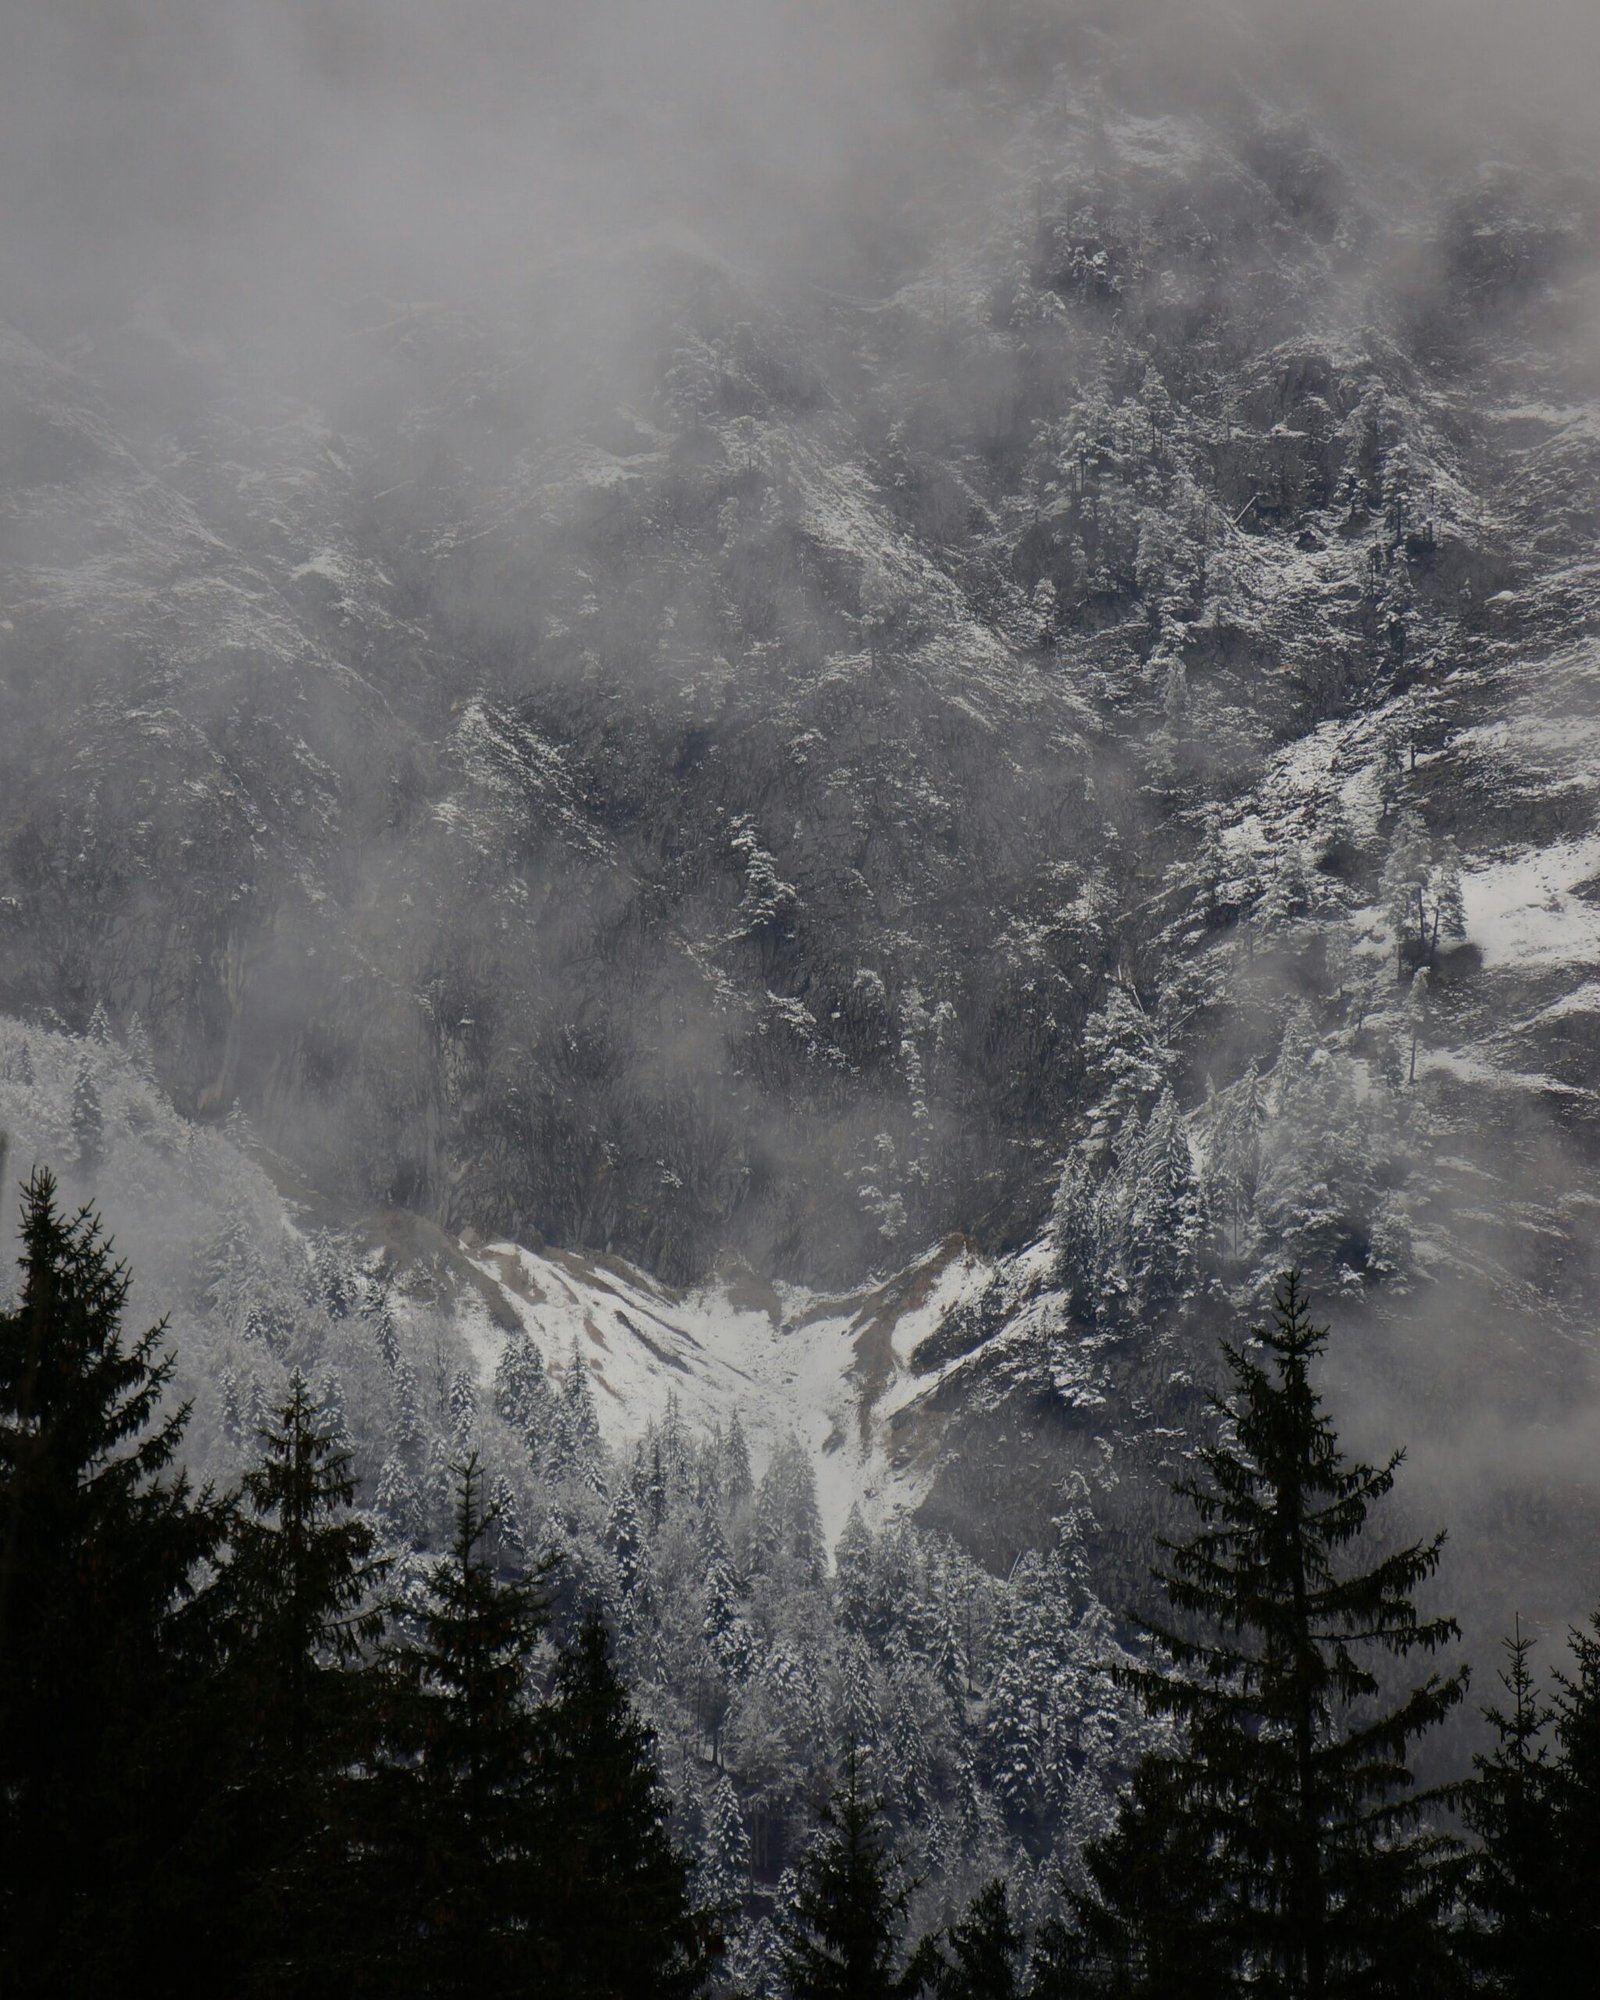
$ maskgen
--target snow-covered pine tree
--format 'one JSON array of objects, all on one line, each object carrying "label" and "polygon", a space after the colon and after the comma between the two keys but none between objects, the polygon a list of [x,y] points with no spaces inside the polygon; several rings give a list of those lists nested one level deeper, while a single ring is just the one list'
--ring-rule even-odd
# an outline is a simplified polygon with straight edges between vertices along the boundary
[{"label": "snow-covered pine tree", "polygon": [[80,1181],[89,1182],[98,1174],[102,1163],[104,1124],[99,1084],[90,1055],[86,1050],[80,1057],[77,1065],[71,1105],[70,1121],[74,1147],[74,1166]]},{"label": "snow-covered pine tree", "polygon": [[425,1440],[420,1411],[420,1387],[415,1369],[409,1362],[401,1361],[394,1372],[392,1434],[396,1450],[409,1464],[419,1464]]},{"label": "snow-covered pine tree", "polygon": [[1142,1313],[1159,1320],[1192,1292],[1205,1233],[1204,1208],[1187,1129],[1170,1088],[1165,1088],[1152,1109],[1131,1163],[1131,1195],[1123,1241],[1137,1306]]},{"label": "snow-covered pine tree", "polygon": [[1403,977],[1408,963],[1415,965],[1426,953],[1431,943],[1428,898],[1433,872],[1432,847],[1418,814],[1409,809],[1401,813],[1395,826],[1380,880],[1380,899],[1395,951],[1397,976]]},{"label": "snow-covered pine tree", "polygon": [[471,1371],[464,1367],[455,1371],[450,1382],[448,1401],[453,1446],[458,1456],[465,1457],[470,1449],[477,1418],[476,1388]]},{"label": "snow-covered pine tree", "polygon": [[1456,943],[1465,938],[1467,930],[1465,903],[1462,878],[1463,864],[1455,836],[1446,837],[1441,849],[1433,881],[1435,904],[1435,935]]},{"label": "snow-covered pine tree", "polygon": [[571,1444],[580,1465],[587,1470],[597,1467],[600,1451],[600,1425],[586,1365],[575,1334],[571,1344],[562,1397]]},{"label": "snow-covered pine tree", "polygon": [[731,1916],[740,1908],[750,1888],[750,1839],[735,1788],[725,1775],[719,1775],[713,1786],[699,1879],[699,1893],[702,1907]]},{"label": "snow-covered pine tree", "polygon": [[416,1545],[422,1532],[422,1505],[416,1484],[401,1456],[391,1455],[382,1466],[374,1490],[373,1509],[386,1541],[392,1547],[408,1547]]}]

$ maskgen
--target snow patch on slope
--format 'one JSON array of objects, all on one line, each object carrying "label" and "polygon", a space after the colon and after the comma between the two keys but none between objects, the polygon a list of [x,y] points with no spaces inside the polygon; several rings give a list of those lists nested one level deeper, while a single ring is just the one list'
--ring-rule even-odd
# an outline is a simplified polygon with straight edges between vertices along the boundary
[{"label": "snow patch on slope", "polygon": [[[953,1238],[888,1285],[846,1296],[828,1296],[785,1285],[771,1286],[742,1270],[680,1293],[621,1263],[497,1241],[468,1252],[473,1268],[532,1338],[551,1374],[564,1376],[575,1350],[591,1375],[603,1433],[613,1445],[631,1441],[675,1399],[685,1419],[696,1424],[728,1423],[736,1411],[759,1461],[789,1434],[805,1445],[817,1473],[819,1510],[831,1546],[855,1502],[877,1517],[916,1500],[930,1473],[895,1463],[884,1446],[888,1421],[942,1379],[914,1373],[911,1356],[948,1313],[981,1291],[992,1271],[968,1246]],[[459,1323],[487,1383],[509,1336],[482,1302],[473,1301]]]},{"label": "snow patch on slope", "polygon": [[1496,861],[1468,873],[1462,880],[1468,936],[1482,949],[1485,965],[1600,963],[1600,903],[1593,899],[1593,887],[1600,882],[1600,834],[1580,840],[1565,841]]}]

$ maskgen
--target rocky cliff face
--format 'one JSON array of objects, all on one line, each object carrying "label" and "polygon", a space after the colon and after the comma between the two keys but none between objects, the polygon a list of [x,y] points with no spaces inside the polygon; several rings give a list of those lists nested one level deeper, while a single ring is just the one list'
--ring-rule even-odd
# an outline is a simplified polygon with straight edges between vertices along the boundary
[{"label": "rocky cliff face", "polygon": [[[1594,1134],[1600,957],[1595,599],[1600,417],[1592,358],[1594,188],[1545,162],[1430,180],[1366,166],[1336,128],[1269,106],[1247,73],[1206,95],[1081,28],[1019,60],[1010,42],[966,47],[939,102],[986,133],[982,169],[888,207],[846,290],[652,226],[553,272],[517,321],[368,298],[352,305],[338,363],[268,393],[175,325],[159,297],[73,341],[6,335],[0,370],[0,1004],[46,1025],[147,1022],[161,1079],[185,1116],[215,1122],[237,1103],[306,1194],[345,1218],[399,1210],[494,1259],[624,1257],[636,1288],[713,1286],[718,1258],[838,1297],[838,1348],[796,1425],[860,1432],[924,1507],[999,1558],[1027,1541],[1065,1468],[1093,1482],[1106,1557],[1132,1575],[1163,1474],[1196,1415],[1212,1339],[1293,1259],[1348,1329],[1344,1382],[1358,1428],[1415,1439],[1421,1490],[1496,1562],[1591,1597]],[[963,1280],[929,1279],[913,1337],[874,1330],[871,1287],[957,1232]],[[641,1333],[629,1418],[675,1376]],[[667,1318],[691,1347],[710,1321],[679,1302]]]}]

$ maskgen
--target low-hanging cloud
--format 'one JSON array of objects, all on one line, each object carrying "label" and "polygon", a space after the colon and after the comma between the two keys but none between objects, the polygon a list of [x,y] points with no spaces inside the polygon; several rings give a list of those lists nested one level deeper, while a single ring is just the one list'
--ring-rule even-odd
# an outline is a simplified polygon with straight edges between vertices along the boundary
[{"label": "low-hanging cloud", "polygon": [[911,214],[933,217],[986,168],[984,52],[1002,25],[1034,70],[1095,57],[1095,30],[1114,23],[1124,59],[1147,60],[1155,88],[1255,90],[1272,74],[1394,161],[1472,154],[1512,131],[1576,145],[1591,129],[1600,19],[1579,0],[1339,0],[1117,0],[618,0],[575,7],[552,0],[167,0],[135,9],[102,0],[12,9],[0,72],[0,165],[7,191],[0,249],[6,315],[55,334],[154,294],[208,322],[217,337],[293,351],[359,291],[515,306],[555,259],[655,228],[693,229],[721,253],[846,270],[891,255],[893,233]]}]

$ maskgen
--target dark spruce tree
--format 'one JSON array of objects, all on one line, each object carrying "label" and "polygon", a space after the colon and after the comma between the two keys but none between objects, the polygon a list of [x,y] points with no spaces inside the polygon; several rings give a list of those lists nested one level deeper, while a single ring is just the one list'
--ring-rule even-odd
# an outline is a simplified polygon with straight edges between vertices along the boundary
[{"label": "dark spruce tree", "polygon": [[[1204,1474],[1177,1484],[1201,1523],[1189,1541],[1160,1541],[1166,1566],[1154,1572],[1174,1615],[1145,1627],[1173,1662],[1126,1672],[1150,1709],[1179,1726],[1180,1748],[1155,1756],[1115,1835],[1089,1855],[1097,1890],[1081,1915],[1111,1990],[1141,1995],[1172,1990],[1168,1968],[1184,1937],[1208,1958],[1208,1992],[1305,1996],[1306,2000],[1455,1991],[1457,1977],[1445,1919],[1461,1875],[1455,1844],[1426,1824],[1442,1795],[1417,1792],[1407,1763],[1412,1746],[1464,1697],[1465,1673],[1431,1672],[1388,1702],[1375,1665],[1437,1652],[1458,1635],[1453,1620],[1423,1615],[1414,1594],[1436,1572],[1444,1537],[1402,1547],[1362,1568],[1357,1548],[1373,1507],[1390,1494],[1401,1454],[1379,1468],[1345,1460],[1311,1377],[1327,1333],[1312,1324],[1297,1275],[1285,1276],[1255,1350],[1223,1344],[1232,1390],[1215,1401],[1219,1440],[1198,1453]],[[1161,1884],[1177,1871],[1193,1875],[1179,1936],[1162,1935]]]},{"label": "dark spruce tree", "polygon": [[387,1565],[373,1558],[374,1532],[353,1510],[356,1488],[348,1455],[296,1369],[285,1401],[259,1437],[261,1456],[243,1480],[243,1501],[223,1585],[230,1616],[230,1660],[225,1682],[238,1761],[233,1830],[248,1886],[241,1900],[237,1991],[323,1993],[360,1930],[348,1852],[359,1842],[378,1730],[378,1680],[370,1658],[386,1622],[375,1595]]},{"label": "dark spruce tree", "polygon": [[790,2000],[903,2000],[925,1990],[933,1971],[928,1952],[918,1952],[907,1962],[904,1944],[907,1890],[895,1881],[881,1801],[863,1789],[859,1758],[853,1751],[846,1762],[844,1780],[822,1809],[820,1833],[800,1863],[797,1896],[780,1926],[780,1959]]},{"label": "dark spruce tree", "polygon": [[228,1508],[172,1471],[189,1407],[162,1409],[173,1363],[163,1348],[164,1322],[128,1342],[121,1328],[130,1282],[88,1211],[63,1216],[50,1175],[36,1171],[24,1190],[22,1280],[17,1308],[0,1316],[0,1990],[19,1995],[126,1991],[130,1965],[147,1966],[168,1991],[188,1991],[215,1947],[215,1882],[208,1845],[218,1784],[217,1737],[207,1725],[203,1690],[214,1681],[218,1643],[215,1594],[205,1583],[228,1528]]},{"label": "dark spruce tree", "polygon": [[938,2000],[1022,2000],[1023,1988],[1020,1969],[1023,1940],[1014,1920],[1005,1883],[997,1879],[983,1886],[964,1914],[951,1925],[939,1949],[923,1954],[933,1979],[932,1991]]},{"label": "dark spruce tree", "polygon": [[1557,1752],[1549,1786],[1557,1854],[1555,1982],[1547,1991],[1592,1991],[1600,1958],[1600,1613],[1595,1614],[1587,1631],[1573,1630],[1570,1635],[1575,1671],[1555,1674],[1554,1727]]},{"label": "dark spruce tree", "polygon": [[1528,1661],[1532,1644],[1519,1627],[1505,1645],[1508,1661],[1500,1676],[1506,1701],[1483,1711],[1495,1737],[1493,1750],[1474,1759],[1477,1776],[1464,1797],[1464,1817],[1481,1844],[1472,1863],[1471,1898],[1477,1918],[1473,1949],[1484,1991],[1513,2000],[1532,2000],[1561,1991],[1565,1948],[1559,1849],[1553,1812],[1554,1773],[1545,1734],[1553,1712],[1541,1699]]},{"label": "dark spruce tree", "polygon": [[389,1653],[388,1753],[370,1796],[374,1817],[362,1864],[366,1935],[358,1971],[373,1991],[396,1994],[507,1996],[529,1991],[537,1954],[536,1885],[542,1822],[536,1763],[541,1727],[528,1691],[528,1667],[546,1612],[543,1577],[505,1579],[496,1575],[486,1551],[494,1516],[483,1502],[483,1476],[474,1453],[458,1473],[455,1534],[450,1553],[432,1566],[429,1600],[411,1633]]},{"label": "dark spruce tree", "polygon": [[690,1864],[672,1840],[649,1732],[635,1714],[613,1663],[608,1635],[599,1614],[589,1614],[563,1652],[544,1722],[542,1761],[547,1843],[539,1876],[544,1951],[540,1992],[556,2000],[629,2000],[648,1993],[655,2000],[685,2000],[703,1990],[721,1949],[719,1929],[713,1915],[695,1908],[690,1893]]},{"label": "dark spruce tree", "polygon": [[1088,1844],[1082,1858],[1090,1889],[1070,1896],[1071,1921],[1049,1920],[1041,1927],[1032,1962],[1029,2000],[1132,2000],[1192,2000],[1195,1995],[1224,1996],[1237,1992],[1238,1946],[1211,1874],[1212,1844],[1202,1820],[1189,1809],[1180,1773],[1168,1759],[1149,1757],[1136,1770],[1120,1802],[1116,1822],[1107,1835]]}]

